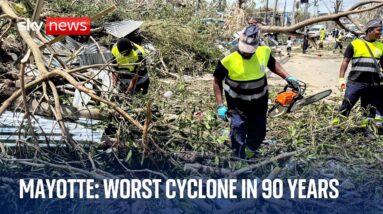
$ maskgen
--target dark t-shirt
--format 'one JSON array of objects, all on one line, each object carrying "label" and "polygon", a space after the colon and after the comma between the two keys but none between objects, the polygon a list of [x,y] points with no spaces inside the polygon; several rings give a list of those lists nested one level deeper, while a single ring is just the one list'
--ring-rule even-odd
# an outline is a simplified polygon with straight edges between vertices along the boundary
[{"label": "dark t-shirt", "polygon": [[344,53],[344,57],[347,58],[352,59],[354,52],[354,50],[352,44],[349,44],[346,49]]},{"label": "dark t-shirt", "polygon": [[[238,113],[243,117],[247,118],[250,117],[254,117],[263,116],[265,115],[267,111],[268,93],[266,93],[262,98],[253,100],[251,101],[247,101],[237,98],[232,98],[226,94],[226,98],[228,107],[230,110],[234,110]],[[217,65],[214,73],[213,76],[221,80],[225,80],[223,79],[228,76],[228,71],[222,64],[220,60]],[[269,60],[267,66],[271,71],[275,72],[276,61],[274,57],[270,54]]]},{"label": "dark t-shirt", "polygon": [[[375,83],[379,83],[380,81],[380,77],[378,73],[376,72],[359,72],[352,69],[348,77],[348,80],[353,82],[368,83],[374,84]],[[349,44],[346,49],[344,53],[344,57],[347,58],[352,59],[354,54],[354,48],[352,44]],[[354,64],[353,64],[352,66],[358,66]],[[383,55],[380,60],[381,61],[383,57]]]}]

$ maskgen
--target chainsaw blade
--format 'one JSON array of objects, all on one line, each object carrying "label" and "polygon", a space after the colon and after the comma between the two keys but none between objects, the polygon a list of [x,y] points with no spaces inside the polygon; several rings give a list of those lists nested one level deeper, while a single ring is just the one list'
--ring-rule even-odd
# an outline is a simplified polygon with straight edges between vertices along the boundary
[{"label": "chainsaw blade", "polygon": [[323,99],[330,95],[332,92],[332,90],[330,89],[323,91],[305,98],[297,100],[291,107],[289,110],[289,112],[292,112],[297,110],[307,105],[314,103]]},{"label": "chainsaw blade", "polygon": [[277,104],[272,107],[271,108],[268,113],[268,116],[271,117],[277,117],[282,115],[286,113],[287,113],[288,107],[283,106],[278,104]]}]

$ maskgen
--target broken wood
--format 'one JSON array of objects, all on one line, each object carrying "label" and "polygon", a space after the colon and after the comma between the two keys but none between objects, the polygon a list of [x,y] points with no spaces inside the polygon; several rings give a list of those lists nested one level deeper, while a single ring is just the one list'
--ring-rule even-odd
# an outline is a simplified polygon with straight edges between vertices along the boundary
[{"label": "broken wood", "polygon": [[35,133],[33,129],[32,120],[31,122],[31,117],[28,105],[27,97],[25,87],[25,83],[24,79],[25,75],[25,67],[28,60],[30,56],[30,50],[29,48],[26,54],[22,59],[21,61],[20,74],[20,83],[21,87],[23,104],[24,104],[25,117],[27,120],[28,125],[28,129],[27,132],[31,134],[34,140],[35,140],[36,146],[38,146],[38,140]]},{"label": "broken wood", "polygon": [[217,176],[225,176],[230,175],[231,171],[230,169],[220,168],[213,167],[209,166],[205,166],[199,163],[195,163],[191,164],[187,163],[184,166],[184,170],[185,172],[194,173],[199,173]]},{"label": "broken wood", "polygon": [[275,157],[271,158],[267,160],[265,160],[259,163],[251,165],[247,167],[242,168],[231,173],[230,176],[231,177],[236,177],[241,174],[248,172],[263,166],[276,161],[289,158],[297,154],[299,152],[295,151],[294,152],[290,152],[281,154]]},{"label": "broken wood", "polygon": [[151,99],[147,104],[146,116],[146,120],[143,129],[142,144],[144,148],[144,154],[147,154],[148,152],[148,132],[152,117],[151,107],[152,103]]}]

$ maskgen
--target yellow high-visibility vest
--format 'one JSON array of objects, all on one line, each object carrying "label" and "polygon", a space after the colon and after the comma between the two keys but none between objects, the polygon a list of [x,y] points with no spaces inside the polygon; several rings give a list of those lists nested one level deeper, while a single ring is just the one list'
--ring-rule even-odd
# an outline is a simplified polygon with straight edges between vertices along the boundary
[{"label": "yellow high-visibility vest", "polygon": [[228,96],[235,98],[241,99],[247,101],[258,99],[266,95],[268,90],[267,84],[266,73],[266,68],[270,57],[271,51],[270,47],[264,46],[259,46],[256,51],[250,59],[244,59],[237,50],[221,60],[222,65],[225,67],[228,72],[228,75],[225,79],[223,86],[223,88]]},{"label": "yellow high-visibility vest", "polygon": [[238,81],[247,81],[256,80],[261,78],[265,76],[265,72],[270,55],[271,51],[270,47],[264,46],[259,46],[256,51],[250,59],[244,59],[238,51],[233,52],[221,60],[222,65],[228,70],[228,75],[231,80]]},{"label": "yellow high-visibility vest", "polygon": [[[351,42],[352,45],[354,50],[354,53],[353,58],[361,58],[359,57],[371,58],[371,56],[364,42],[360,39],[357,39]],[[371,42],[365,41],[370,49],[372,53],[376,59],[380,59],[383,53],[383,43],[379,42],[380,41]]]},{"label": "yellow high-visibility vest", "polygon": [[[348,79],[349,81],[369,83],[375,84],[381,81],[381,75],[382,75],[379,61],[383,54],[383,43],[378,41],[372,42],[364,41],[360,39],[357,39],[351,42],[351,44],[353,46],[352,67]],[[366,45],[366,43],[371,51],[372,57]],[[375,63],[379,64],[379,70]]]},{"label": "yellow high-visibility vest", "polygon": [[128,69],[129,71],[133,72],[135,68],[135,66],[133,65],[125,65],[131,63],[135,63],[143,59],[141,58],[144,57],[145,53],[143,48],[140,46],[134,43],[133,44],[134,46],[132,51],[126,56],[122,55],[118,49],[117,46],[117,44],[114,45],[112,49],[112,54],[116,59],[117,65],[118,63],[118,68]]}]

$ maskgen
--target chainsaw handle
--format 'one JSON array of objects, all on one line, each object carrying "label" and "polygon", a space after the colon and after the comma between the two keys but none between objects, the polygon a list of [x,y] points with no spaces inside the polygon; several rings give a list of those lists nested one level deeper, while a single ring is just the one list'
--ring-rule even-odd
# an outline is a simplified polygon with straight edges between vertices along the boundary
[{"label": "chainsaw handle", "polygon": [[[299,89],[298,93],[299,93],[302,97],[305,92],[306,88],[306,83],[302,81],[298,80],[299,86],[300,86]],[[293,90],[294,91],[296,90],[289,84],[288,84],[284,87],[284,91],[288,91],[286,90],[289,89],[289,88]]]}]

